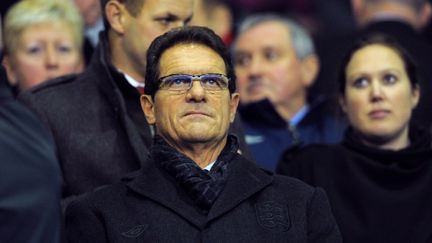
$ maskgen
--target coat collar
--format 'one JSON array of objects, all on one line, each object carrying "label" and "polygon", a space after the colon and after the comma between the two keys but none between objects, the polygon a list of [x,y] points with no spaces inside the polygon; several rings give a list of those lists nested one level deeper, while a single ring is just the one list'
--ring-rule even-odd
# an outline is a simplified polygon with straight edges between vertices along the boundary
[{"label": "coat collar", "polygon": [[273,180],[273,176],[256,167],[253,163],[236,154],[231,162],[229,176],[226,185],[207,215],[203,213],[199,209],[186,194],[167,173],[157,166],[155,162],[151,160],[139,173],[126,178],[126,185],[133,191],[139,194],[157,202],[172,210],[177,214],[200,229],[204,228],[207,222],[220,216],[231,210],[264,188],[271,184]]},{"label": "coat collar", "polygon": [[[262,100],[245,105],[241,105],[239,108],[239,112],[245,122],[250,123],[256,126],[262,126],[276,128],[288,128],[289,122],[285,121],[277,112],[275,108],[268,98]],[[305,114],[296,122],[295,126],[298,126],[310,123],[315,123],[325,116],[331,116],[336,115],[326,110],[324,114],[320,111],[325,109],[329,102],[327,96],[321,95],[312,100],[306,104],[308,108]]]},{"label": "coat collar", "polygon": [[[95,83],[102,94],[110,104],[123,125],[128,136],[131,145],[140,164],[144,164],[148,151],[147,147],[141,137],[138,130],[131,119],[128,114],[125,100],[118,84],[120,82],[127,82],[124,76],[118,72],[111,62],[111,57],[108,38],[107,31],[102,31],[100,34],[100,40],[93,56],[90,64],[85,73],[89,76],[88,81]],[[149,124],[143,124],[143,126],[148,125]]]}]

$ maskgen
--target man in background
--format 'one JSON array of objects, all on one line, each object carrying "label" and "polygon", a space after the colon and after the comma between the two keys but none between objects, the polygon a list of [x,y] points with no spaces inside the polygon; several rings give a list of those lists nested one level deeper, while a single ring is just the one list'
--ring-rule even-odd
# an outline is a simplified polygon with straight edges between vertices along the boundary
[{"label": "man in background", "polygon": [[97,45],[99,41],[99,33],[104,29],[103,18],[100,4],[100,0],[73,0],[78,9],[83,19],[84,23],[84,52],[86,63],[89,64],[93,52]]},{"label": "man in background", "polygon": [[319,69],[319,61],[314,49],[312,40],[308,33],[299,25],[291,20],[274,14],[262,14],[248,17],[239,25],[239,32],[233,44],[238,87],[241,97],[241,105],[239,109],[242,119],[246,136],[246,141],[254,158],[260,166],[273,171],[283,151],[288,148],[313,143],[335,143],[340,141],[345,126],[334,111],[334,107],[328,107],[326,97],[308,97],[308,89],[314,82]]}]

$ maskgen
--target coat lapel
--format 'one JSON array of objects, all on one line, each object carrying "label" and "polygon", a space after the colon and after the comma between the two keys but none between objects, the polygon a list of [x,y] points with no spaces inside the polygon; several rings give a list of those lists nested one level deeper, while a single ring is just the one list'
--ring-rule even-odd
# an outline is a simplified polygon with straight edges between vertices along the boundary
[{"label": "coat lapel", "polygon": [[170,176],[155,165],[154,161],[148,161],[147,165],[143,167],[138,176],[128,183],[127,184],[129,188],[137,193],[157,202],[166,207],[185,219],[192,224],[201,229],[205,226],[206,220],[206,215],[198,211],[198,209],[190,199]]},{"label": "coat lapel", "polygon": [[[114,68],[109,60],[110,53],[107,41],[105,35],[101,34],[101,38],[100,43],[93,57],[92,63],[96,67],[94,67],[101,76],[95,80],[99,88],[112,106],[112,108],[120,119],[134,152],[141,165],[145,162],[146,158],[149,154],[148,149],[141,137],[133,122],[127,113],[125,101],[121,92],[115,82],[115,79],[124,79],[119,73],[115,73]],[[148,124],[143,124],[143,126],[148,126]]]},{"label": "coat lapel", "polygon": [[272,176],[259,169],[251,162],[236,155],[231,163],[233,163],[230,169],[230,174],[225,187],[208,214],[200,213],[190,198],[186,194],[169,175],[156,166],[154,161],[150,161],[140,172],[137,176],[127,183],[128,187],[137,193],[157,202],[170,209],[183,218],[200,229],[204,228],[207,222],[212,220],[231,210],[273,182]]},{"label": "coat lapel", "polygon": [[231,162],[230,174],[225,187],[211,209],[208,216],[208,222],[231,210],[247,199],[272,183],[273,177],[258,168],[251,162],[237,155]]}]

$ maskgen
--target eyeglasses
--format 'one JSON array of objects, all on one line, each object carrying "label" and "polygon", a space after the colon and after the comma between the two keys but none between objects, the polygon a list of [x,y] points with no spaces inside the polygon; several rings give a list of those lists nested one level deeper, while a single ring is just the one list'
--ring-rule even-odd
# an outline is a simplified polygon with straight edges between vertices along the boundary
[{"label": "eyeglasses", "polygon": [[159,89],[163,90],[184,92],[188,91],[192,86],[193,81],[199,81],[203,89],[207,91],[212,91],[212,92],[225,90],[228,86],[228,83],[230,79],[226,76],[222,74],[210,73],[206,74],[199,75],[179,74],[174,74],[160,78],[159,81],[160,82]]}]

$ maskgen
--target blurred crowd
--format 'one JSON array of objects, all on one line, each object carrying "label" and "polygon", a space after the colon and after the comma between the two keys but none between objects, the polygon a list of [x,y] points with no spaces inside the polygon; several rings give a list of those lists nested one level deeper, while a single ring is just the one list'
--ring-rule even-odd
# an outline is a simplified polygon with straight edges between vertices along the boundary
[{"label": "blurred crowd", "polygon": [[[0,242],[81,242],[78,223],[70,205],[89,199],[93,193],[144,169],[160,130],[144,114],[143,98],[150,90],[147,79],[159,74],[147,52],[154,39],[173,29],[189,26],[206,26],[220,37],[229,52],[233,69],[227,80],[235,82],[240,101],[228,132],[237,137],[240,154],[268,173],[294,177],[314,187],[322,188],[327,196],[342,238],[346,242],[432,242],[432,213],[430,188],[432,184],[432,67],[432,2],[423,0],[135,0],[2,0],[1,6],[0,160]],[[156,77],[162,83],[166,77]]]}]

